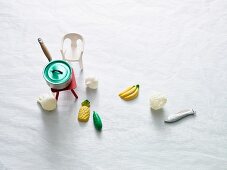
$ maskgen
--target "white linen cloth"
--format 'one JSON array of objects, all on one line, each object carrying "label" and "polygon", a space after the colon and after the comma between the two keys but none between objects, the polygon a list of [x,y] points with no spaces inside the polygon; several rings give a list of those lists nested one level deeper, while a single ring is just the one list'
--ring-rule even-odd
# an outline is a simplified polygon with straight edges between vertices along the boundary
[{"label": "white linen cloth", "polygon": [[[31,170],[52,169],[56,170],[93,169],[103,170],[112,169],[174,169],[192,170],[196,169],[209,170],[222,170],[227,169],[227,12],[227,0],[221,0],[148,0],[102,0],[98,1],[66,0],[62,1],[56,0],[25,0],[21,1],[11,0],[4,1],[0,0],[0,45],[1,49],[0,68],[0,169]],[[78,86],[76,90],[79,98],[76,102],[73,95],[69,92],[60,92],[57,111],[49,113],[44,112],[36,102],[36,98],[41,94],[51,92],[42,76],[43,68],[48,62],[41,50],[36,38],[42,37],[54,59],[60,59],[60,47],[62,35],[70,32],[75,32],[84,36],[85,40],[84,65],[84,72],[80,72],[78,63],[73,64]],[[91,111],[96,110],[102,119],[104,128],[100,134],[93,127],[92,112],[89,122],[84,124],[77,121],[77,115],[81,102],[86,99],[91,101]],[[152,91],[159,91],[167,95],[168,101],[163,110],[154,112],[149,109],[149,99]],[[192,108],[197,111],[197,116],[192,116],[173,124],[165,124],[164,120],[168,115],[187,108]],[[126,87],[140,83],[140,94],[134,101],[128,102],[122,101],[117,94]],[[85,90],[84,77],[93,75],[99,79],[99,86],[97,91]]]}]

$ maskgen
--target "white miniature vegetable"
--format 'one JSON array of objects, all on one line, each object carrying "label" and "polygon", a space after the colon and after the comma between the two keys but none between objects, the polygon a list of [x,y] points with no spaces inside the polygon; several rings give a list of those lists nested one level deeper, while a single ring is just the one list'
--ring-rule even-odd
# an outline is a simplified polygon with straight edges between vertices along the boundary
[{"label": "white miniature vegetable", "polygon": [[163,95],[159,93],[155,93],[157,94],[152,95],[150,99],[150,107],[155,110],[157,110],[163,108],[163,107],[167,102],[167,98]]},{"label": "white miniature vegetable", "polygon": [[166,123],[170,123],[175,122],[187,116],[191,115],[195,115],[197,113],[192,109],[185,109],[187,110],[183,110],[175,114],[170,115],[165,121]]},{"label": "white miniature vegetable", "polygon": [[40,96],[39,96],[37,100],[37,101],[41,106],[44,110],[49,111],[55,110],[57,106],[57,102],[53,95],[48,94],[44,94]]},{"label": "white miniature vegetable", "polygon": [[86,88],[87,87],[93,89],[97,89],[98,85],[98,80],[94,77],[89,77],[85,79]]}]

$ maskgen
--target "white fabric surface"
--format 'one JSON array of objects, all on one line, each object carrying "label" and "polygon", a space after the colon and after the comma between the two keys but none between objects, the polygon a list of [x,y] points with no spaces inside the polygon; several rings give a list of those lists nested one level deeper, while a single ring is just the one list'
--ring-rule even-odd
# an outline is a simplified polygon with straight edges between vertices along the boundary
[{"label": "white fabric surface", "polygon": [[[63,1],[27,0],[22,1],[10,0],[5,1],[0,0],[0,44],[1,48],[0,87],[0,169],[30,170],[51,169],[57,170],[80,169],[148,169],[221,170],[227,169],[227,70],[227,0],[170,0],[166,1],[144,0],[123,1],[119,0],[82,1],[68,0]],[[35,100],[39,95],[50,91],[42,76],[42,71],[47,61],[37,41],[38,37],[42,37],[54,59],[60,58],[60,45],[62,36],[70,32],[77,32],[85,37],[84,72],[80,72],[78,63],[74,64],[78,86],[77,91],[79,98],[76,102],[70,92],[64,92],[60,93],[57,111],[49,113],[42,110]],[[77,114],[81,102],[88,98],[91,102],[91,109],[99,113],[103,121],[103,131],[99,134],[94,128],[92,118],[85,124],[77,122]],[[153,91],[160,91],[168,96],[168,102],[162,111],[152,112],[149,107],[149,98]],[[197,116],[192,116],[173,124],[165,124],[164,120],[168,115],[187,108],[192,108],[198,112]],[[126,86],[140,84],[140,93],[138,98],[131,102],[122,101],[117,95]],[[97,91],[85,90],[84,78],[91,75],[97,76],[99,80],[99,86]]]}]

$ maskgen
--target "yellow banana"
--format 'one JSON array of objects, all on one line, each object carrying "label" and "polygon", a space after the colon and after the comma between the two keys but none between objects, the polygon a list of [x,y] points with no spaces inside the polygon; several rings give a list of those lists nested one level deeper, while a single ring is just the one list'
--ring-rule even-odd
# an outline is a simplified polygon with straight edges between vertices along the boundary
[{"label": "yellow banana", "polygon": [[136,90],[136,86],[133,86],[132,88],[121,95],[120,97],[123,98],[131,94]]},{"label": "yellow banana", "polygon": [[133,88],[135,86],[129,86],[131,87],[127,87],[126,89],[119,93],[119,96],[121,96],[126,92]]},{"label": "yellow banana", "polygon": [[139,89],[139,85],[135,85],[127,88],[119,94],[120,97],[125,100],[131,100],[137,97],[138,95]]},{"label": "yellow banana", "polygon": [[139,87],[136,87],[136,90],[131,94],[123,98],[124,100],[128,101],[134,99],[138,96],[139,91]]}]

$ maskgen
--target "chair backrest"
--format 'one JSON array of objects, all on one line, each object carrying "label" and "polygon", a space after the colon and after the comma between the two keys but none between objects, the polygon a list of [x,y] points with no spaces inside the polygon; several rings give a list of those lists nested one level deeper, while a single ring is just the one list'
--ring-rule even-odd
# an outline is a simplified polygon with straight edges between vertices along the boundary
[{"label": "chair backrest", "polygon": [[71,41],[71,46],[72,50],[76,50],[77,48],[77,44],[79,39],[81,42],[81,47],[79,56],[77,56],[78,58],[82,57],[84,48],[84,41],[83,37],[79,34],[75,33],[68,33],[70,34],[66,34],[62,39],[62,47],[61,51],[63,59],[73,60],[71,55],[71,57],[69,56],[65,56],[66,52],[66,50],[64,50],[64,43],[66,39],[70,39]]}]

